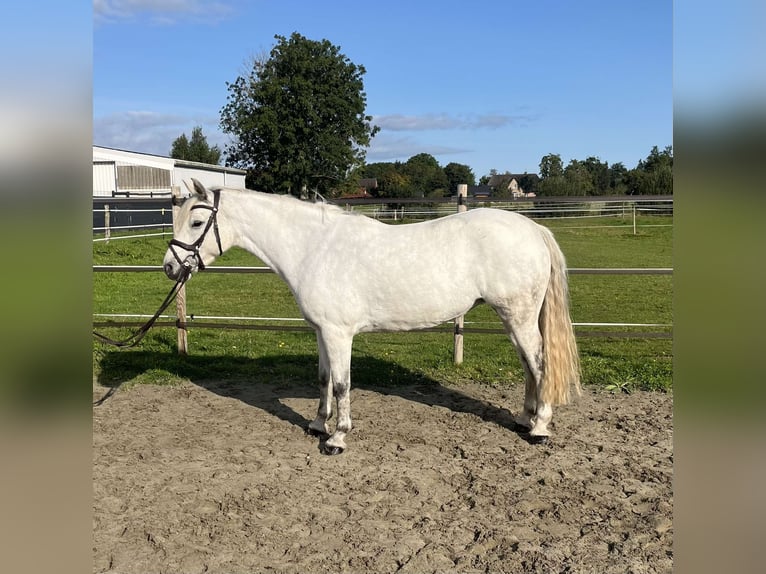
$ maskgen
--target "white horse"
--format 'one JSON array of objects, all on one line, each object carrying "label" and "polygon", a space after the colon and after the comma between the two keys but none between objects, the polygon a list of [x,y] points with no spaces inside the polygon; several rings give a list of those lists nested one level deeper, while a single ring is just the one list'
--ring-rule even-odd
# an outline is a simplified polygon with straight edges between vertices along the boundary
[{"label": "white horse", "polygon": [[[352,427],[350,411],[350,368],[353,336],[361,332],[410,330],[436,326],[463,314],[482,301],[495,309],[518,352],[525,374],[524,411],[514,419],[539,443],[548,437],[553,405],[569,402],[571,385],[580,393],[578,356],[569,310],[565,260],[550,231],[520,214],[490,209],[477,209],[421,223],[393,226],[325,204],[309,203],[290,197],[245,190],[206,187],[193,179],[192,194],[179,209],[175,235],[164,258],[164,270],[171,279],[200,270],[233,245],[241,247],[260,258],[288,284],[306,321],[316,330],[319,356],[320,401],[316,418],[308,426],[311,434],[329,436],[321,449],[328,454],[338,454],[346,448],[345,437]],[[332,417],[332,396],[337,402],[337,423],[331,435],[326,422]]]}]

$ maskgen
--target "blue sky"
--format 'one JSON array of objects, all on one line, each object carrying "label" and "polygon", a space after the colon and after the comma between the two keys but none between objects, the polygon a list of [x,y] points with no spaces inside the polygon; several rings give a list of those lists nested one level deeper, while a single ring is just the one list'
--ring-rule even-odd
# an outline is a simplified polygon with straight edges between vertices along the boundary
[{"label": "blue sky", "polygon": [[431,153],[443,166],[453,161],[471,166],[477,179],[491,170],[537,173],[542,155],[559,153],[564,162],[594,156],[610,163],[622,162],[631,169],[656,146],[672,145],[673,81],[673,3],[669,0],[636,0],[522,1],[512,0],[440,1],[390,0],[386,2],[283,0],[94,0],[93,71],[93,131],[96,145],[167,155],[174,138],[200,124],[210,143],[224,147],[228,137],[218,129],[219,113],[227,98],[226,84],[245,72],[252,58],[268,53],[275,43],[274,35],[290,36],[294,31],[314,40],[327,39],[353,62],[366,68],[367,112],[381,128],[367,152],[367,162],[405,160],[418,153]]}]

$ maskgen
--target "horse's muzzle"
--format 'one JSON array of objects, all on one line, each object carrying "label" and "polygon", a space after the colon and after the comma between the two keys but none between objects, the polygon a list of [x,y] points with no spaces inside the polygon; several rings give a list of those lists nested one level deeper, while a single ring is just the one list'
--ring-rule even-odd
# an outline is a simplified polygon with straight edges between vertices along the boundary
[{"label": "horse's muzzle", "polygon": [[188,276],[197,271],[198,267],[191,256],[180,263],[174,260],[171,260],[164,262],[163,269],[166,275],[169,279],[177,281],[184,275]]},{"label": "horse's muzzle", "polygon": [[165,273],[167,277],[173,280],[177,280],[180,275],[180,265],[178,268],[170,262],[165,262],[163,268]]}]

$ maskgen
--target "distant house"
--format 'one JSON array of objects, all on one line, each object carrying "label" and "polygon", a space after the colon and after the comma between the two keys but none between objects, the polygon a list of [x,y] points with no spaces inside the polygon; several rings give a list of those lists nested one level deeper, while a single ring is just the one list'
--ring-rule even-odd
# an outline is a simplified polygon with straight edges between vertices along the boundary
[{"label": "distant house", "polygon": [[373,197],[369,190],[376,190],[378,187],[377,178],[363,178],[358,181],[356,189],[354,191],[342,194],[342,198],[347,199],[364,199]]},{"label": "distant house", "polygon": [[364,178],[359,180],[358,185],[359,187],[364,189],[368,194],[370,190],[377,189],[378,183],[376,178]]},{"label": "distant house", "polygon": [[489,185],[468,185],[468,195],[477,198],[490,198],[492,190]]},{"label": "distant house", "polygon": [[538,174],[512,174],[507,172],[503,174],[496,174],[491,176],[489,181],[488,186],[497,192],[509,192],[513,198],[530,197],[535,197],[534,192],[524,189],[535,185],[539,180]]}]

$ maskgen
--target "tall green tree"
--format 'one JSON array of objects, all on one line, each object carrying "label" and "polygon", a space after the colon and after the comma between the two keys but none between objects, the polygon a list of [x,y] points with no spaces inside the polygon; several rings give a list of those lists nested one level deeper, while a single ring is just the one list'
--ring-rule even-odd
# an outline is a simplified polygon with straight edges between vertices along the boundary
[{"label": "tall green tree", "polygon": [[412,196],[411,185],[408,177],[404,175],[403,164],[400,162],[377,162],[362,166],[357,172],[358,178],[375,178],[377,181],[377,189],[372,193],[378,197],[393,198]]},{"label": "tall green tree", "polygon": [[408,177],[404,174],[402,170],[390,169],[382,174],[378,181],[381,189],[380,196],[392,198],[407,197],[412,197],[412,184]]},{"label": "tall green tree", "polygon": [[409,178],[412,186],[412,196],[417,197],[426,197],[436,195],[442,196],[449,193],[448,187],[449,182],[443,170],[436,159],[431,155],[427,153],[421,153],[409,158],[403,167],[404,174]]},{"label": "tall green tree", "polygon": [[673,193],[673,151],[672,146],[668,146],[662,151],[654,145],[647,158],[639,161],[637,167],[629,173],[628,182],[629,193],[645,195],[668,195]]},{"label": "tall green tree", "polygon": [[443,170],[448,182],[448,188],[450,195],[455,195],[457,192],[457,184],[465,184],[472,186],[476,184],[476,179],[472,170],[468,165],[451,162],[446,165]]},{"label": "tall green tree", "polygon": [[660,171],[666,168],[672,168],[673,164],[673,150],[672,146],[665,147],[663,151],[659,150],[658,146],[653,146],[649,154],[645,160],[639,161],[638,168],[648,172]]},{"label": "tall green tree", "polygon": [[547,154],[540,159],[539,170],[541,180],[538,186],[539,195],[550,196],[561,196],[567,194],[568,189],[564,175],[564,168],[562,160],[559,154]]},{"label": "tall green tree", "polygon": [[188,139],[185,133],[174,140],[171,147],[170,157],[189,161],[193,161],[215,165],[219,164],[221,156],[221,149],[217,146],[210,147],[200,125],[192,128],[191,139]]},{"label": "tall green tree", "polygon": [[308,39],[296,32],[288,38],[276,35],[277,41],[267,60],[256,59],[250,71],[226,86],[229,92],[226,105],[221,110],[221,129],[235,139],[226,149],[227,164],[249,169],[248,185],[267,191],[299,193],[306,187],[327,193],[355,167],[363,163],[369,143],[379,129],[371,124],[372,116],[365,115],[366,101],[363,80],[365,68],[352,62],[335,46],[327,40],[316,41]]},{"label": "tall green tree", "polygon": [[608,162],[602,162],[598,157],[590,156],[580,163],[589,172],[592,185],[592,195],[604,195],[609,192],[610,184],[610,179],[609,166]]},{"label": "tall green tree", "polygon": [[622,162],[616,162],[609,167],[609,193],[615,195],[625,195],[627,192],[627,184],[628,170]]},{"label": "tall green tree", "polygon": [[562,160],[560,154],[547,154],[540,159],[539,169],[540,177],[543,179],[554,177],[563,176],[564,169]]},{"label": "tall green tree", "polygon": [[572,159],[564,170],[564,179],[566,183],[566,195],[575,196],[593,195],[594,191],[594,186],[591,174],[583,161]]}]

